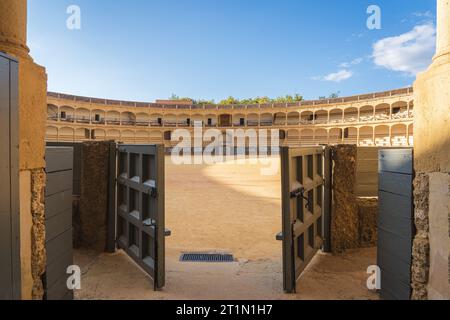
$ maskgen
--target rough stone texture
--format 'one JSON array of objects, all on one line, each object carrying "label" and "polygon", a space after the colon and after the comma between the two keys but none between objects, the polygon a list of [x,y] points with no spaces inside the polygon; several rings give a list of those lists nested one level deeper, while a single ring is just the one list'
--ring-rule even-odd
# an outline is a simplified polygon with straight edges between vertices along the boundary
[{"label": "rough stone texture", "polygon": [[79,202],[79,217],[74,216],[75,229],[77,231],[75,243],[82,248],[94,250],[100,252],[104,252],[106,248],[107,234],[107,227],[108,205],[107,207],[108,193],[109,155],[109,146],[110,142],[87,142],[82,144],[81,159],[81,194]]},{"label": "rough stone texture", "polygon": [[359,245],[362,247],[371,247],[377,245],[377,234],[378,212],[378,198],[376,197],[366,198],[368,197],[357,198],[358,210],[359,236]]},{"label": "rough stone texture", "polygon": [[428,286],[428,298],[435,300],[443,300],[450,299],[450,284],[448,271],[449,269],[448,259],[450,251],[449,223],[448,218],[450,210],[450,173],[430,173],[429,178],[430,193],[429,200],[429,232],[430,254],[430,266]]},{"label": "rough stone texture", "polygon": [[429,275],[429,257],[430,251],[428,231],[429,233],[429,221],[428,217],[429,207],[429,178],[427,174],[418,174],[414,181],[414,206],[415,204],[414,218],[416,230],[416,234],[413,242],[412,273],[412,300],[426,300],[428,295],[427,286]]},{"label": "rough stone texture", "polygon": [[332,147],[332,151],[334,164],[333,179],[333,207],[331,221],[331,246],[332,253],[337,254],[344,252],[346,249],[357,248],[359,245],[359,234],[358,211],[357,198],[355,194],[356,176],[356,165],[357,147],[354,145],[339,145]]},{"label": "rough stone texture", "polygon": [[45,237],[45,212],[44,208],[45,198],[45,182],[46,177],[43,169],[37,169],[32,171],[31,180],[31,209],[33,225],[32,223],[31,250],[31,267],[33,283],[32,292],[32,299],[38,300],[42,300],[44,292],[42,277],[45,272],[46,264]]}]

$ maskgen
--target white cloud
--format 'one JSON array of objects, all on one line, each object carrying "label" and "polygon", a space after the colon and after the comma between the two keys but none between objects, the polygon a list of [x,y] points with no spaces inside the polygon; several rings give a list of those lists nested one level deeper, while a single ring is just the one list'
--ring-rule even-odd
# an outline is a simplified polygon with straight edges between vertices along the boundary
[{"label": "white cloud", "polygon": [[345,62],[340,64],[339,67],[344,68],[349,68],[351,66],[357,65],[361,63],[362,61],[363,63],[363,59],[361,58],[357,58],[349,62]]},{"label": "white cloud", "polygon": [[425,24],[414,27],[414,29],[398,36],[385,38],[378,41],[373,45],[373,50],[372,57],[375,65],[391,70],[404,73],[414,77],[419,72],[426,70],[435,52],[436,36],[436,30],[433,24]]},{"label": "white cloud", "polygon": [[320,80],[325,81],[340,82],[346,80],[352,77],[354,73],[348,70],[341,70],[337,72],[329,74],[325,76],[319,76],[313,77],[313,80]]}]

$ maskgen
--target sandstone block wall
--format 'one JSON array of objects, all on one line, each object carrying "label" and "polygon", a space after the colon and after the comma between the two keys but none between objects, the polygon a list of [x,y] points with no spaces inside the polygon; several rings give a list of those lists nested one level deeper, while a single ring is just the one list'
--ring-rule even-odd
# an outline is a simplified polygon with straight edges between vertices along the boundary
[{"label": "sandstone block wall", "polygon": [[107,237],[108,209],[108,189],[109,167],[109,158],[110,142],[87,142],[82,144],[81,153],[81,190],[76,213],[73,220],[75,233],[74,238],[74,244],[78,247],[103,252],[106,250]]},{"label": "sandstone block wall", "polygon": [[333,178],[333,205],[331,217],[331,249],[333,253],[342,253],[346,249],[359,247],[359,232],[358,213],[357,198],[355,194],[356,176],[356,167],[357,147],[354,145],[339,145],[332,148],[332,158],[334,163]]},{"label": "sandstone block wall", "polygon": [[348,249],[375,246],[377,241],[378,197],[358,197],[356,189],[357,185],[356,176],[357,160],[357,147],[354,145],[339,145],[332,147],[332,150],[334,167],[333,172],[333,199],[331,223],[331,249],[332,253],[337,254],[341,253]]},{"label": "sandstone block wall", "polygon": [[360,247],[372,247],[377,245],[377,235],[378,213],[378,197],[366,198],[361,198],[361,197],[357,199],[358,211],[359,235],[359,243]]}]

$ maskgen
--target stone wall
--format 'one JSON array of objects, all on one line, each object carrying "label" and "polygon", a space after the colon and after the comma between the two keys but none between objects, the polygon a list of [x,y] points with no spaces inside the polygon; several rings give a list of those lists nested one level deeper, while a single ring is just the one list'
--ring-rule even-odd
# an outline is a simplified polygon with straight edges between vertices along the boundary
[{"label": "stone wall", "polygon": [[37,300],[42,300],[44,295],[44,289],[42,279],[43,274],[45,273],[46,267],[45,235],[45,186],[46,176],[44,170],[40,169],[32,170],[31,181],[32,194],[31,211],[32,216],[31,247],[31,269],[33,285],[32,286],[32,299]]},{"label": "stone wall", "polygon": [[75,233],[74,236],[74,243],[76,247],[88,249],[103,252],[106,250],[108,217],[108,189],[109,167],[109,154],[111,142],[87,142],[82,144],[81,155],[81,192],[78,203],[78,210],[73,220]]},{"label": "stone wall", "polygon": [[427,286],[429,274],[429,222],[428,218],[429,204],[429,182],[428,175],[424,174],[418,174],[414,181],[414,207],[415,205],[414,221],[416,229],[416,234],[413,243],[412,280],[412,300],[422,300],[427,299]]},{"label": "stone wall", "polygon": [[378,213],[378,197],[357,197],[358,214],[359,234],[359,247],[370,247],[377,246],[377,235]]},{"label": "stone wall", "polygon": [[378,198],[374,197],[358,197],[356,194],[356,187],[357,147],[354,145],[340,145],[332,147],[332,150],[334,167],[333,172],[333,199],[331,223],[331,249],[332,253],[337,254],[341,253],[348,249],[376,246],[377,236]]},{"label": "stone wall", "polygon": [[341,253],[347,249],[351,248],[355,248],[359,246],[359,232],[358,213],[357,198],[355,194],[356,176],[356,167],[357,147],[354,145],[339,145],[332,147],[332,158],[334,163],[333,176],[333,204],[331,220],[331,249],[333,253]]}]

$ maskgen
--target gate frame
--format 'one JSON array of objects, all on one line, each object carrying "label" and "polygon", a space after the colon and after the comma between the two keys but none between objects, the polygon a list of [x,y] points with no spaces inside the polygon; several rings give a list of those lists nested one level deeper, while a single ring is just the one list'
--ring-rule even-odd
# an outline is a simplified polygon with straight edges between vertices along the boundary
[{"label": "gate frame", "polygon": [[[283,253],[283,288],[286,293],[295,293],[297,281],[306,267],[321,248],[323,252],[330,252],[331,248],[331,214],[332,192],[332,171],[331,148],[326,146],[313,146],[309,147],[281,147],[280,153],[281,159],[282,210],[282,233],[276,238],[283,241],[282,249]],[[322,191],[321,222],[322,220],[321,228],[322,236],[320,242],[316,243],[316,238],[317,229],[314,229],[314,246],[313,250],[304,260],[299,271],[296,265],[295,242],[298,239],[295,236],[295,228],[297,219],[292,220],[291,206],[291,202],[294,197],[292,194],[295,190],[291,184],[291,161],[297,157],[302,157],[310,155],[320,155],[322,156],[322,182],[318,184],[317,170],[313,170],[314,177],[312,178],[313,190],[319,186],[323,187]],[[316,225],[318,218],[311,224],[305,227],[307,228]],[[313,161],[313,168],[317,169],[317,162]],[[306,170],[302,168],[304,176]],[[316,197],[312,200],[316,202]],[[303,233],[307,233],[306,229]]]},{"label": "gate frame", "polygon": [[[163,145],[153,144],[144,145],[118,144],[114,151],[110,148],[110,174],[110,181],[109,188],[111,195],[108,200],[108,206],[114,206],[109,211],[109,218],[113,218],[108,220],[108,229],[114,228],[114,233],[109,233],[114,236],[114,245],[112,242],[112,236],[108,237],[107,242],[108,249],[121,249],[152,278],[155,292],[161,290],[165,285],[165,237],[171,234],[165,227],[165,150]],[[134,253],[131,255],[128,245],[124,247],[119,244],[118,221],[119,214],[118,197],[118,185],[121,184],[119,180],[119,160],[120,148],[137,149],[141,147],[146,147],[155,149],[153,153],[134,152],[141,155],[140,163],[141,165],[138,172],[142,179],[142,156],[145,155],[153,155],[155,166],[155,187],[144,186],[150,188],[152,192],[156,192],[156,218],[156,224],[146,225],[141,221],[142,226],[138,226],[126,220],[127,224],[131,224],[138,228],[141,234],[145,229],[150,233],[149,229],[153,228],[154,238],[153,276],[149,271],[151,268],[143,262],[142,251],[142,234],[139,235],[139,257],[137,258]],[[127,158],[127,171],[129,174],[130,164],[129,155]],[[132,180],[129,176],[123,179],[128,183]],[[129,192],[127,195],[127,207],[129,204]],[[141,190],[144,181],[139,181]],[[129,233],[127,230],[127,245],[129,240]],[[133,189],[141,193],[146,191]],[[142,209],[140,212],[140,221],[142,218]],[[114,177],[114,183],[112,183],[111,177]],[[134,153],[131,151],[127,151],[127,154]],[[138,184],[134,181],[133,184]],[[139,207],[142,207],[140,202]]]}]

